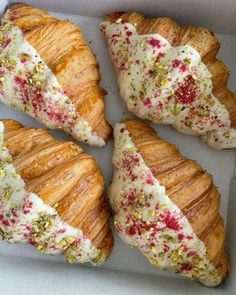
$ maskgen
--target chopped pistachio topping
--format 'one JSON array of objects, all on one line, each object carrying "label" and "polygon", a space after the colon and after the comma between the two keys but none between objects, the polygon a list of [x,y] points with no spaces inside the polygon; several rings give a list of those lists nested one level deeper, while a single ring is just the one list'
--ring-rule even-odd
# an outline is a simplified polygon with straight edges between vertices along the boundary
[{"label": "chopped pistachio topping", "polygon": [[11,156],[5,144],[4,137],[4,125],[0,120],[0,193],[1,197],[0,202],[0,233],[3,239],[11,243],[18,242],[27,242],[35,246],[38,251],[52,255],[57,254],[64,254],[69,262],[85,262],[102,263],[105,259],[100,250],[92,245],[91,240],[83,234],[81,230],[73,227],[62,221],[55,209],[58,206],[51,207],[42,202],[40,197],[33,193],[30,193],[25,190],[25,184],[23,180],[15,170]]},{"label": "chopped pistachio topping", "polygon": [[236,148],[236,129],[231,127],[231,123],[229,113],[225,106],[212,94],[212,77],[206,65],[202,62],[201,57],[197,50],[188,45],[174,47],[164,38],[158,34],[138,35],[135,26],[119,19],[116,23],[104,20],[101,24],[101,31],[106,38],[109,48],[111,57],[117,71],[120,94],[126,103],[129,110],[136,115],[141,118],[149,120],[155,123],[162,122],[173,125],[178,130],[183,133],[199,135],[205,141],[214,148]]},{"label": "chopped pistachio topping", "polygon": [[48,66],[44,62],[34,48],[27,41],[19,28],[11,24],[10,19],[4,17],[2,20],[2,28],[0,32],[0,65],[1,69],[0,80],[0,101],[8,105],[26,113],[35,118],[40,122],[50,128],[57,129],[62,129],[79,140],[95,146],[103,146],[105,143],[103,139],[94,132],[88,122],[77,112],[76,107],[70,98],[66,94],[59,83],[56,77]]},{"label": "chopped pistachio topping", "polygon": [[188,220],[181,211],[171,200],[167,195],[165,187],[160,184],[144,161],[131,139],[124,123],[116,124],[114,131],[115,143],[113,158],[113,178],[109,192],[109,197],[111,205],[114,211],[115,226],[122,239],[130,245],[138,247],[152,264],[162,269],[170,268],[188,277],[197,279],[208,285],[216,285],[220,283],[221,279],[218,269],[210,262],[205,245],[195,234]]}]

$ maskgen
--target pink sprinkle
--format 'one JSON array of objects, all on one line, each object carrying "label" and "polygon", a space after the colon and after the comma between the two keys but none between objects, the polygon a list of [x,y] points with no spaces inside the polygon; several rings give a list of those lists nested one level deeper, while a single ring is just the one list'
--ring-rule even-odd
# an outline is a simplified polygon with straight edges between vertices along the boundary
[{"label": "pink sprinkle", "polygon": [[23,86],[25,81],[20,77],[19,76],[15,76],[14,79],[14,80],[18,85]]},{"label": "pink sprinkle", "polygon": [[17,216],[15,208],[11,208],[10,210],[14,217],[18,217]]},{"label": "pink sprinkle", "polygon": [[149,44],[154,47],[160,48],[161,47],[160,40],[158,40],[152,37],[153,38],[148,39],[147,42]]},{"label": "pink sprinkle", "polygon": [[129,236],[130,234],[132,237],[135,233],[136,235],[136,230],[135,225],[131,225],[133,226],[130,226],[127,232]]},{"label": "pink sprinkle", "polygon": [[61,122],[62,118],[62,114],[58,113],[57,113],[51,108],[52,109],[48,111],[47,114],[50,119],[53,120]]},{"label": "pink sprinkle", "polygon": [[178,233],[178,238],[179,240],[183,240],[184,236],[181,232],[179,235]]},{"label": "pink sprinkle", "polygon": [[150,107],[152,103],[151,102],[150,98],[145,98],[143,102],[144,105]]},{"label": "pink sprinkle", "polygon": [[179,265],[179,266],[180,271],[190,271],[192,268],[193,267],[189,264],[187,263],[183,263]]},{"label": "pink sprinkle", "polygon": [[138,177],[135,175],[131,173],[130,172],[131,181],[135,181]]},{"label": "pink sprinkle", "polygon": [[132,35],[133,33],[131,31],[127,31],[126,34],[128,37]]},{"label": "pink sprinkle", "polygon": [[153,70],[150,69],[148,72],[149,76],[152,76],[153,74]]},{"label": "pink sprinkle", "polygon": [[168,252],[170,248],[167,244],[164,244],[163,249],[164,253]]},{"label": "pink sprinkle", "polygon": [[110,37],[113,38],[119,37],[119,34],[114,34]]},{"label": "pink sprinkle", "polygon": [[163,103],[159,101],[157,104],[157,109],[160,110],[163,108]]},{"label": "pink sprinkle", "polygon": [[175,68],[179,67],[179,66],[181,63],[181,61],[177,59],[175,59],[172,61],[172,65],[174,69]]},{"label": "pink sprinkle", "polygon": [[161,58],[165,56],[166,55],[162,52],[159,52],[157,56],[156,57],[156,62],[158,62]]},{"label": "pink sprinkle", "polygon": [[29,238],[28,243],[32,245],[33,246],[37,244],[32,240]]},{"label": "pink sprinkle", "polygon": [[163,214],[162,215],[163,221],[166,225],[169,228],[176,231],[179,230],[179,225],[177,219],[168,211]]},{"label": "pink sprinkle", "polygon": [[185,72],[187,70],[187,66],[183,64],[182,66],[181,64],[180,71]]},{"label": "pink sprinkle", "polygon": [[133,160],[135,163],[139,163],[139,158],[134,156],[133,159]]},{"label": "pink sprinkle", "polygon": [[9,222],[6,220],[2,220],[2,224],[5,226],[9,226]]},{"label": "pink sprinkle", "polygon": [[136,197],[136,193],[135,195],[134,191],[132,191],[128,193],[127,198],[128,200],[132,202]]},{"label": "pink sprinkle", "polygon": [[148,177],[146,181],[147,183],[148,184],[153,185],[154,184],[153,179],[149,177],[149,179]]}]

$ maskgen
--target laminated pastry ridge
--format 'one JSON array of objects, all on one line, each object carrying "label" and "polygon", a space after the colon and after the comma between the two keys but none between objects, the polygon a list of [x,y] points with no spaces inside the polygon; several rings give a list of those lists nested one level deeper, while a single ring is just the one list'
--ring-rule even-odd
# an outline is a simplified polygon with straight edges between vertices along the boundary
[{"label": "laminated pastry ridge", "polygon": [[109,199],[112,207],[115,213],[114,220],[115,226],[119,234],[124,241],[131,245],[139,248],[152,264],[163,269],[172,268],[176,271],[188,277],[197,279],[207,286],[213,286],[218,285],[221,281],[221,277],[217,268],[210,262],[204,242],[200,240],[194,232],[188,220],[177,206],[172,201],[168,196],[165,189],[154,176],[135,146],[124,123],[116,125],[114,130],[115,144],[113,160],[113,168],[114,170],[112,183],[110,188]]},{"label": "laminated pastry ridge", "polygon": [[226,107],[213,95],[212,91],[213,85],[212,80],[212,76],[207,67],[202,61],[199,52],[188,44],[174,47],[172,47],[168,40],[158,34],[151,34],[141,35],[137,33],[136,28],[133,24],[126,22],[121,19],[117,19],[114,23],[108,20],[101,23],[101,31],[107,40],[111,58],[116,68],[120,93],[126,103],[129,110],[141,118],[149,120],[155,123],[161,123],[170,124],[179,131],[186,134],[198,135],[211,146],[219,149],[236,147],[236,132],[235,128],[231,127],[230,114]]},{"label": "laminated pastry ridge", "polygon": [[95,146],[104,146],[105,142],[103,138],[99,136],[92,129],[88,122],[79,114],[72,100],[67,95],[59,83],[56,77],[37,52],[25,38],[21,30],[16,26],[12,25],[6,14],[2,20],[2,25],[0,33],[0,46],[1,52],[0,56],[1,60],[0,71],[0,100],[11,107],[24,112],[32,116],[42,123],[50,128],[59,128],[64,130],[79,140]]},{"label": "laminated pastry ridge", "polygon": [[69,262],[78,262],[82,263],[86,262],[101,263],[106,259],[101,255],[101,251],[93,245],[90,239],[86,237],[80,229],[72,227],[67,223],[61,220],[55,208],[45,204],[37,194],[31,192],[27,192],[25,188],[25,182],[16,171],[13,163],[11,155],[5,143],[4,134],[4,124],[0,121],[0,192],[1,196],[0,205],[0,229],[3,239],[11,243],[28,242],[37,248],[40,252],[53,255],[56,254],[64,254]]}]

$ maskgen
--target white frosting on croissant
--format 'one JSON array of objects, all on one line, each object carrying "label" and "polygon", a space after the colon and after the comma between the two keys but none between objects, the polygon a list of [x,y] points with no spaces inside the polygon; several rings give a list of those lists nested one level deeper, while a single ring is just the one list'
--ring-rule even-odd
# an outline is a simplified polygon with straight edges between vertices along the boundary
[{"label": "white frosting on croissant", "polygon": [[104,140],[95,133],[87,121],[78,113],[74,104],[64,92],[56,77],[48,66],[46,65],[37,52],[27,41],[24,37],[22,32],[18,27],[14,26],[5,18],[0,33],[0,101],[11,107],[24,112],[33,117],[43,124],[50,128],[56,128],[63,129],[74,137],[79,140],[95,146],[105,146]]},{"label": "white frosting on croissant", "polygon": [[165,187],[160,184],[144,161],[131,139],[124,123],[116,124],[114,131],[115,143],[113,159],[113,177],[109,192],[109,199],[114,212],[115,227],[122,239],[130,245],[138,247],[149,260],[154,265],[163,269],[171,268],[180,273],[188,277],[197,279],[207,286],[215,286],[221,282],[221,278],[219,272],[209,260],[204,242],[199,239],[194,232],[189,222],[182,212],[171,200],[166,193]]},{"label": "white frosting on croissant", "polygon": [[40,252],[50,254],[64,254],[69,262],[98,262],[100,263],[104,261],[99,249],[93,246],[90,239],[86,237],[80,229],[73,227],[62,221],[54,207],[47,206],[37,194],[25,191],[25,184],[22,178],[15,170],[10,153],[5,144],[4,137],[4,124],[0,121],[0,193],[1,197],[0,202],[0,232],[4,240],[11,243],[28,242],[37,248]]},{"label": "white frosting on croissant", "polygon": [[167,40],[158,34],[138,35],[135,26],[120,19],[115,23],[105,21],[101,23],[101,30],[107,40],[111,57],[117,71],[120,94],[126,103],[129,110],[141,118],[150,120],[155,123],[161,123],[170,124],[182,133],[198,135],[211,146],[215,148],[236,148],[236,130],[232,128],[228,111],[212,93],[212,82],[211,75],[207,67],[201,60],[200,54],[192,47],[188,45],[172,47]]}]

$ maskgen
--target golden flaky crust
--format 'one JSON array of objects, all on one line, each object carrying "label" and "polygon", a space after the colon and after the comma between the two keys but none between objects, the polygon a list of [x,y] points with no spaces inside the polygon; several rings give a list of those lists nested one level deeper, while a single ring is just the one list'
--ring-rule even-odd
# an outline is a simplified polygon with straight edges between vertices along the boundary
[{"label": "golden flaky crust", "polygon": [[22,4],[13,4],[9,9],[10,20],[21,29],[26,39],[36,50],[44,61],[51,69],[57,78],[60,84],[68,96],[74,103],[78,112],[89,124],[99,137],[103,138],[106,142],[111,136],[111,127],[106,121],[104,115],[104,98],[105,91],[99,87],[98,83],[100,79],[99,67],[96,59],[92,51],[88,46],[82,34],[77,26],[68,20],[61,20],[49,15],[45,10]]},{"label": "golden flaky crust", "polygon": [[174,145],[157,137],[156,133],[153,129],[143,122],[139,120],[128,120],[124,121],[132,141],[142,156],[146,164],[151,170],[154,176],[157,178],[161,185],[165,186],[167,194],[172,201],[179,207],[187,218],[198,238],[202,240],[205,244],[210,260],[219,270],[223,279],[229,270],[229,266],[227,258],[224,251],[224,243],[225,237],[223,220],[219,214],[220,196],[213,182],[211,175],[204,171],[199,164],[192,160],[186,158],[182,156]]},{"label": "golden flaky crust", "polygon": [[25,127],[16,121],[10,120],[2,120],[4,124],[6,144],[12,156],[14,165],[16,170],[21,176],[25,182],[27,191],[36,193],[47,205],[55,207],[62,220],[66,222],[71,226],[80,228],[87,237],[92,240],[93,245],[101,249],[106,258],[109,255],[113,245],[113,238],[112,233],[109,227],[109,212],[103,196],[104,184],[102,175],[98,168],[94,159],[89,155],[84,153],[82,149],[77,145],[71,142],[60,141],[55,139],[45,130],[29,127]]},{"label": "golden flaky crust", "polygon": [[150,18],[146,18],[141,14],[135,12],[129,13],[118,12],[106,17],[107,19],[113,22],[120,18],[125,21],[135,25],[138,34],[154,34],[156,33],[164,37],[172,46],[189,45],[198,51],[212,76],[213,88],[213,94],[220,102],[224,104],[229,112],[231,121],[231,126],[236,128],[236,97],[227,87],[229,72],[224,63],[216,58],[216,55],[220,47],[219,42],[213,33],[205,28],[189,26],[179,25],[172,19],[168,17]]}]

